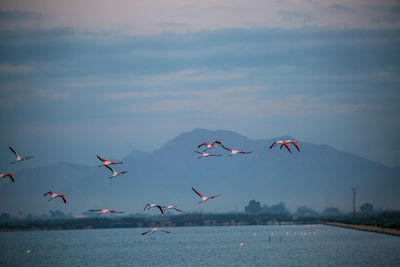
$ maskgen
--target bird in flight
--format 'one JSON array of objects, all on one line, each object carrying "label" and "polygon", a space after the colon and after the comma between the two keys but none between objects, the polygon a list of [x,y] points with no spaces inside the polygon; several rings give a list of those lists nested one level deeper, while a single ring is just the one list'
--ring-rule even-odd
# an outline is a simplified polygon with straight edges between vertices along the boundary
[{"label": "bird in flight", "polygon": [[159,228],[154,228],[150,230],[143,233],[141,234],[144,235],[150,233],[152,233],[158,231],[167,233],[171,233],[168,231],[166,231]]},{"label": "bird in flight", "polygon": [[108,178],[113,178],[119,175],[127,173],[127,171],[118,172],[116,171],[112,168],[107,165],[104,166],[106,167],[113,173],[112,176],[111,176]]},{"label": "bird in flight", "polygon": [[43,195],[45,196],[49,194],[50,196],[51,194],[51,198],[47,201],[49,201],[57,197],[58,197],[62,198],[65,204],[66,204],[66,199],[65,195],[59,194],[57,194],[53,192],[51,190],[47,192]]},{"label": "bird in flight", "polygon": [[6,174],[0,173],[0,178],[4,178],[9,177],[14,184],[14,178],[13,174],[9,173],[10,174]]},{"label": "bird in flight", "polygon": [[157,207],[163,215],[164,213],[164,211],[161,205],[155,204],[146,204],[144,208],[144,212],[147,208],[147,210],[151,208]]},{"label": "bird in flight", "polygon": [[12,164],[26,160],[31,159],[29,158],[33,158],[33,156],[22,157],[11,147],[8,148],[14,153],[16,157],[15,161],[12,162]]},{"label": "bird in flight", "polygon": [[99,160],[103,162],[104,163],[98,166],[99,167],[100,167],[108,165],[118,164],[122,164],[122,162],[118,161],[112,162],[104,159],[97,155],[97,157]]},{"label": "bird in flight", "polygon": [[290,153],[292,153],[289,147],[286,142],[287,141],[280,140],[276,140],[278,141],[273,142],[271,146],[268,148],[270,149],[274,147],[275,146],[280,144],[281,146],[282,149],[282,146],[285,146]]},{"label": "bird in flight", "polygon": [[231,152],[229,156],[232,156],[236,154],[247,154],[252,153],[252,151],[246,152],[242,150],[236,150],[229,148],[226,147],[222,145],[223,148]]},{"label": "bird in flight", "polygon": [[209,144],[205,142],[200,144],[200,145],[197,146],[197,148],[199,148],[203,146],[205,146],[206,147],[204,151],[203,152],[207,151],[207,150],[215,147],[219,145],[223,145],[222,144],[219,140],[215,140],[212,144]]},{"label": "bird in flight", "polygon": [[100,212],[96,215],[100,215],[110,213],[125,213],[123,212],[105,209],[91,209],[90,211],[96,212]]},{"label": "bird in flight", "polygon": [[199,159],[213,156],[223,156],[221,155],[210,153],[206,153],[197,151],[193,151],[199,154],[200,154],[202,155],[198,157]]},{"label": "bird in flight", "polygon": [[164,208],[163,206],[164,212],[168,210],[173,209],[180,212],[184,212],[183,211],[179,209],[175,206],[171,205],[167,206],[164,206]]},{"label": "bird in flight", "polygon": [[217,195],[212,196],[208,197],[206,197],[202,194],[192,187],[192,189],[196,194],[200,196],[201,200],[199,203],[200,204],[208,200],[215,198],[219,196],[219,194]]}]

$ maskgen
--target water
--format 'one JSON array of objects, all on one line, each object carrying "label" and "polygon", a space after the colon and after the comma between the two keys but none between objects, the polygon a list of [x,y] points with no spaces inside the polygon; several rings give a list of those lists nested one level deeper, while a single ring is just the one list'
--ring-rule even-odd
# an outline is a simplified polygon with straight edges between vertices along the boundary
[{"label": "water", "polygon": [[[27,232],[0,232],[0,265],[5,266],[187,266],[400,266],[400,238],[386,235],[320,225],[304,226],[297,226],[251,226],[229,227],[187,227],[165,228],[170,234],[157,232],[144,235],[140,235],[148,228],[120,229],[74,230]],[[27,254],[28,248],[32,253]],[[244,246],[239,245],[243,242]]]}]

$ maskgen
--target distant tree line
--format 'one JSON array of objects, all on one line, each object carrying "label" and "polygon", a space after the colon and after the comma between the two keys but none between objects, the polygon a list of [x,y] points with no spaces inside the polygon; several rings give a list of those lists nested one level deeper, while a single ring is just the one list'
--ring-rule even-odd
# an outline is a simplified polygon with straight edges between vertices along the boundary
[{"label": "distant tree line", "polygon": [[[252,225],[281,224],[292,223],[296,224],[309,223],[320,223],[324,221],[337,221],[347,223],[353,223],[386,227],[391,228],[400,228],[400,211],[376,211],[370,203],[363,204],[360,208],[360,212],[354,218],[351,213],[345,214],[335,207],[329,207],[320,213],[306,206],[301,206],[293,213],[289,212],[284,201],[270,206],[266,205],[261,205],[259,201],[251,200],[244,208],[245,213],[224,213],[220,214],[200,213],[185,213],[177,215],[171,215],[167,214],[154,216],[139,214],[134,214],[126,216],[99,216],[95,215],[91,212],[84,212],[81,218],[75,218],[70,214],[65,215],[62,211],[56,210],[50,210],[48,214],[37,216],[28,215],[24,218],[12,218],[9,213],[0,213],[0,231],[13,230],[40,230],[63,229],[81,229],[114,228],[155,227],[176,226],[213,226],[236,225]],[[18,214],[22,217],[22,212]]]},{"label": "distant tree line", "polygon": [[[263,205],[258,201],[254,200],[250,200],[248,205],[244,209],[245,213],[252,214],[268,213],[273,214],[290,214],[286,207],[286,204],[282,201],[275,205],[269,206],[267,204]],[[320,213],[306,206],[301,206],[292,214],[301,217],[315,217],[322,216],[322,217],[339,216],[343,215],[345,214],[335,207],[330,207],[326,208]],[[364,203],[360,208],[360,212],[363,214],[373,213],[374,211],[372,204],[368,203]]]}]

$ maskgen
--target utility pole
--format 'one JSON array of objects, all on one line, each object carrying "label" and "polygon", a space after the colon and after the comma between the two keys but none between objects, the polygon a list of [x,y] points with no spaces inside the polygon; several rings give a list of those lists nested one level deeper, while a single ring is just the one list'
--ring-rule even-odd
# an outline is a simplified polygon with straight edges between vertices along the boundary
[{"label": "utility pole", "polygon": [[328,206],[327,201],[327,192],[325,189],[325,210]]},{"label": "utility pole", "polygon": [[355,217],[356,210],[355,206],[356,207],[355,203],[356,201],[356,188],[353,187],[352,189],[353,195],[353,217]]}]

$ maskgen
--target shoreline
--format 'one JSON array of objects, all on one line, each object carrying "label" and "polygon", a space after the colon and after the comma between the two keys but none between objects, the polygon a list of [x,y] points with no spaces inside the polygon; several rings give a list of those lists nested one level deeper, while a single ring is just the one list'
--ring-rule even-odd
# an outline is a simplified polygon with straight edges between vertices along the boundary
[{"label": "shoreline", "polygon": [[347,228],[361,231],[376,232],[374,233],[385,234],[400,237],[400,230],[388,228],[384,228],[375,226],[364,225],[354,224],[348,224],[337,222],[325,222],[324,224],[326,225],[338,227]]}]

